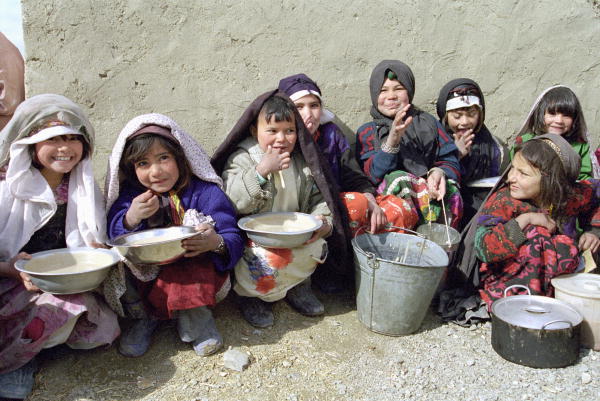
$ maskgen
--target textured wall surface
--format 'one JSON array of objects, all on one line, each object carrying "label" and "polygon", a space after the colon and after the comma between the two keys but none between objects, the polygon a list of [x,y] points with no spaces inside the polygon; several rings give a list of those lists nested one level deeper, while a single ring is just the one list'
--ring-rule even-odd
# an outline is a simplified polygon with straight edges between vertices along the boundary
[{"label": "textured wall surface", "polygon": [[381,59],[396,58],[412,66],[417,81],[414,103],[433,113],[438,91],[448,80],[463,76],[478,80],[486,96],[488,127],[498,136],[509,139],[518,128],[540,90],[557,83],[571,85],[582,102],[595,147],[598,143],[600,84],[600,9],[595,0],[486,1],[468,0],[422,0],[418,1],[364,0],[309,1],[217,0],[23,0],[24,35],[27,52],[26,69],[27,96],[51,92],[63,94],[85,106],[97,130],[98,144],[94,168],[99,179],[105,173],[106,157],[120,129],[135,115],[156,111],[173,117],[212,154],[251,100],[261,93],[276,86],[280,77],[304,71],[321,85],[326,104],[351,131],[369,119],[368,80],[372,69]]}]

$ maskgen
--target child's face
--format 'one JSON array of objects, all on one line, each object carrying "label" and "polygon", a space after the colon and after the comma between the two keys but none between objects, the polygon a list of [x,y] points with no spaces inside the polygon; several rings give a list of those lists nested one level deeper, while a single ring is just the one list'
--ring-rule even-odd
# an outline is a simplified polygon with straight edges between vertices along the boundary
[{"label": "child's face", "polygon": [[260,149],[265,153],[270,145],[273,150],[279,153],[289,152],[290,154],[293,150],[297,139],[297,134],[294,116],[290,121],[284,121],[276,122],[274,117],[269,121],[267,121],[262,110],[257,119],[256,136]]},{"label": "child's face", "polygon": [[378,98],[378,103],[377,108],[382,114],[390,118],[394,118],[397,112],[410,103],[409,99],[408,92],[399,81],[386,78],[381,88]]},{"label": "child's face", "polygon": [[478,106],[472,106],[470,107],[462,108],[448,111],[447,116],[448,125],[453,133],[464,134],[467,130],[471,129],[475,129],[479,123],[480,113]]},{"label": "child's face", "polygon": [[134,164],[136,175],[140,183],[145,187],[157,193],[164,193],[170,191],[175,185],[179,178],[179,170],[175,159],[172,153],[167,150],[158,140],[154,140],[153,144],[144,156]]},{"label": "child's face", "polygon": [[521,200],[529,200],[536,201],[541,191],[541,175],[540,170],[530,164],[526,159],[522,157],[521,152],[518,152],[513,159],[511,168],[509,172],[507,181],[509,185],[510,193],[513,198]]},{"label": "child's face", "polygon": [[319,128],[322,111],[321,103],[317,96],[311,94],[302,97],[294,101],[294,105],[295,104],[301,116],[306,127],[313,136]]},{"label": "child's face", "polygon": [[65,174],[70,172],[81,160],[83,153],[83,144],[81,141],[82,137],[79,135],[69,135],[56,136],[35,144],[35,156],[37,161],[42,167],[42,174],[46,173]]},{"label": "child's face", "polygon": [[545,129],[546,133],[551,133],[561,135],[561,136],[570,132],[572,128],[573,124],[573,118],[567,115],[563,114],[559,112],[553,113],[546,111],[544,114],[544,121]]}]

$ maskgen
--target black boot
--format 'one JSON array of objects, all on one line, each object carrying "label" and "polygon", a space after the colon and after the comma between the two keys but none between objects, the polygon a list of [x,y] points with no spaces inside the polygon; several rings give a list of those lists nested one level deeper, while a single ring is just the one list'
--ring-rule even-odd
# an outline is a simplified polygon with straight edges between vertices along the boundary
[{"label": "black boot", "polygon": [[297,311],[306,316],[318,316],[324,314],[324,306],[316,297],[312,291],[310,277],[288,291],[286,297],[286,301]]},{"label": "black boot", "polygon": [[238,302],[239,302],[239,306],[243,316],[253,327],[264,328],[272,326],[274,322],[274,316],[272,310],[272,304],[255,297],[239,297]]}]

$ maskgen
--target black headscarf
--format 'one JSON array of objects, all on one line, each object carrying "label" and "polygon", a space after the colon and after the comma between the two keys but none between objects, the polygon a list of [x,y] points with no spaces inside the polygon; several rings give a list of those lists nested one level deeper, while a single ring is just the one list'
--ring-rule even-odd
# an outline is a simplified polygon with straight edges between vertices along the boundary
[{"label": "black headscarf", "polygon": [[448,134],[452,136],[452,131],[448,125],[446,117],[446,104],[450,93],[457,89],[475,89],[480,100],[481,106],[480,120],[478,125],[479,129],[475,134],[470,154],[460,160],[462,181],[466,182],[497,175],[501,172],[501,165],[498,165],[498,172],[491,172],[492,163],[497,145],[492,135],[484,123],[485,119],[485,103],[483,94],[478,84],[473,80],[466,78],[459,78],[448,82],[440,91],[436,106],[437,113],[441,123],[443,124]]},{"label": "black headscarf", "polygon": [[[327,264],[336,270],[340,274],[348,274],[353,273],[353,258],[350,252],[350,232],[346,214],[341,206],[337,184],[327,162],[323,157],[321,152],[313,140],[311,135],[302,122],[302,118],[294,106],[294,112],[298,137],[297,142],[301,152],[314,178],[317,185],[333,216],[333,233],[327,240],[329,247],[329,254],[328,259],[336,262]],[[235,152],[239,143],[250,136],[250,127],[254,125],[265,102],[273,96],[279,96],[289,100],[285,93],[275,90],[264,93],[252,102],[242,115],[229,134],[215,152],[211,160],[213,166],[220,176],[223,172],[224,168],[229,156]]]},{"label": "black headscarf", "polygon": [[[433,116],[412,105],[407,115],[414,119],[407,129],[400,142],[400,149],[397,159],[397,168],[411,173],[417,176],[424,176],[434,164],[437,158],[438,138],[437,123]],[[370,113],[376,125],[377,135],[377,145],[378,149],[389,134],[393,120],[379,112],[377,102],[381,88],[390,71],[394,73],[401,84],[406,88],[410,102],[412,103],[415,91],[415,82],[413,73],[407,65],[397,60],[383,60],[374,69],[370,78],[370,91],[372,103]]]}]

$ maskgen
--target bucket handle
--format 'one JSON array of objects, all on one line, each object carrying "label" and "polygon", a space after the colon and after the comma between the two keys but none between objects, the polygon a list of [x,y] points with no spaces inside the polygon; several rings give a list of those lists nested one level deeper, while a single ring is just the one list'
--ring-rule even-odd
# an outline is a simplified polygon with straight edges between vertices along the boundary
[{"label": "bucket handle", "polygon": [[543,325],[540,330],[539,336],[541,337],[544,333],[546,328],[548,325],[560,322],[567,323],[569,326],[569,338],[573,338],[573,326],[571,322],[570,321],[558,319],[559,320],[553,320],[544,324]]},{"label": "bucket handle", "polygon": [[531,295],[531,291],[530,290],[527,286],[518,284],[514,284],[506,288],[503,293],[503,297],[506,297],[508,291],[514,288],[522,288],[526,290],[527,290],[527,295]]},{"label": "bucket handle", "polygon": [[[426,236],[413,230],[407,228],[396,226],[388,226],[388,228],[400,229],[411,233],[423,240],[421,244],[421,249],[417,263],[419,263],[424,249],[427,238]],[[366,233],[366,229],[369,226],[363,225],[358,228],[354,235],[354,242],[355,246],[371,260],[375,258],[375,254],[371,252],[367,252],[362,249],[356,240],[356,238],[361,230],[363,228]],[[373,268],[377,268],[377,266]],[[387,231],[390,232],[392,231]]]}]

